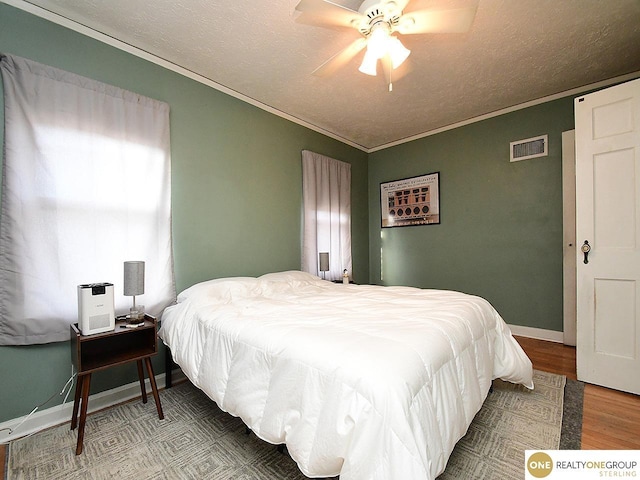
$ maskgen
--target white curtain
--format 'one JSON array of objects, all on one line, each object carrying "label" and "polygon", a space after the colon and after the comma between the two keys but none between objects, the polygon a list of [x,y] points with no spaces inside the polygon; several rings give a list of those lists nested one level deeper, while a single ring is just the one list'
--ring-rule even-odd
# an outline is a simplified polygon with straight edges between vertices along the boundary
[{"label": "white curtain", "polygon": [[323,275],[319,268],[319,252],[329,252],[329,271],[325,274],[327,280],[341,279],[344,269],[352,279],[351,230],[351,165],[304,149],[302,154],[303,188],[303,231],[302,270],[322,277]]},{"label": "white curtain", "polygon": [[133,298],[123,296],[123,263],[128,260],[146,261],[145,294],[136,297],[136,303],[145,305],[147,312],[156,315],[175,299],[171,238],[169,112],[168,104],[15,56],[3,55],[0,62],[5,100],[5,130],[2,199],[0,225],[0,346],[54,342],[69,340],[69,325],[78,321],[77,284],[109,282],[114,284],[116,315],[127,312]]}]

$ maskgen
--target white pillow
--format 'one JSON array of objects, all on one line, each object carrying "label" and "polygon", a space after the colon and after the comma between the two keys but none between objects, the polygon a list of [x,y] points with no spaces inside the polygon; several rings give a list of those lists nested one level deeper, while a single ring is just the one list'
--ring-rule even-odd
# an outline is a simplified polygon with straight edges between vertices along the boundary
[{"label": "white pillow", "polygon": [[249,282],[253,283],[256,282],[256,278],[252,277],[226,277],[200,282],[195,284],[182,291],[177,297],[177,302],[179,303],[210,288],[226,282],[248,283]]},{"label": "white pillow", "polygon": [[321,281],[320,278],[310,273],[301,271],[291,270],[292,271],[287,271],[270,273],[257,277],[261,280],[284,282],[312,282]]}]

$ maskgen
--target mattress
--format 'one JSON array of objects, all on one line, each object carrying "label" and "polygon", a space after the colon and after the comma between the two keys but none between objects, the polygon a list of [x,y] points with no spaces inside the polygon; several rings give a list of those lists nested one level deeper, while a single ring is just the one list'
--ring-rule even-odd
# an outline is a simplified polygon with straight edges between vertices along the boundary
[{"label": "mattress", "polygon": [[493,379],[498,378],[533,388],[531,362],[512,336],[510,330],[495,309],[483,298],[457,292],[401,287],[335,284],[303,272],[294,271],[247,277],[217,279],[196,284],[178,295],[177,304],[164,310],[160,336],[187,377],[225,411],[240,418],[260,438],[274,444],[284,444],[301,471],[308,477],[340,476],[341,480],[433,479],[442,472],[456,443],[464,434],[484,402]]}]

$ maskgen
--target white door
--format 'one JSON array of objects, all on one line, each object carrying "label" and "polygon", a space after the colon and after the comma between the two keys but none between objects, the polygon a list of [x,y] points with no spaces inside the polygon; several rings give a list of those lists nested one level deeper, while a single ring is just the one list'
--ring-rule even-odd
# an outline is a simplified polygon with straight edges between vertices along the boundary
[{"label": "white door", "polygon": [[[640,394],[640,79],[575,99],[576,142],[577,323],[577,375],[580,380],[621,390]],[[586,262],[581,248],[587,241],[590,248]]]}]

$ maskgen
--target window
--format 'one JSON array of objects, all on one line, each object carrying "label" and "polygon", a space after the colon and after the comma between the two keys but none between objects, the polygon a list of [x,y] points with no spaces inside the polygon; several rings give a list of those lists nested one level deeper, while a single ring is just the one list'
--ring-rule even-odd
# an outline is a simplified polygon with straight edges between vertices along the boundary
[{"label": "window", "polygon": [[175,299],[171,242],[169,108],[167,104],[25,59],[6,55],[0,60],[5,96],[5,150],[0,227],[0,346],[54,342],[69,340],[69,324],[77,322],[77,284],[109,282],[114,284],[116,314],[127,312],[132,298],[123,296],[123,262],[129,260],[144,260],[146,265],[145,294],[138,299],[150,314],[157,314]]},{"label": "window", "polygon": [[305,150],[302,154],[303,186],[303,206],[304,210],[303,227],[302,270],[320,276],[319,252],[329,252],[329,271],[325,273],[328,280],[342,279],[342,273],[345,268],[352,277],[351,235],[351,200],[350,195],[351,173],[351,165],[322,155]]}]

